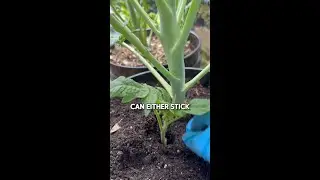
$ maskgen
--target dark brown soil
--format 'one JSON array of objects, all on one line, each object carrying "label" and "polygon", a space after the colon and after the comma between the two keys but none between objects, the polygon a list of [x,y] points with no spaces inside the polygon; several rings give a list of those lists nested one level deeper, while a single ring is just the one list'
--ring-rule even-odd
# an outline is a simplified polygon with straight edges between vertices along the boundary
[{"label": "dark brown soil", "polygon": [[[160,142],[160,138],[158,126],[155,118],[152,113],[147,117],[144,116],[142,110],[130,110],[131,103],[140,103],[137,100],[128,104],[122,104],[120,99],[113,99],[110,103],[110,130],[117,122],[121,128],[117,131],[110,135],[110,180],[167,180],[205,180],[210,178],[210,164],[205,162],[186,147],[182,141],[182,135],[184,134],[186,125],[190,117],[185,119],[179,120],[170,127],[167,133],[168,144],[165,148]],[[210,92],[208,88],[203,87],[199,84],[188,92],[188,98],[210,98]]]},{"label": "dark brown soil", "polygon": [[[135,67],[144,66],[140,61],[131,51],[124,47],[117,45],[115,47],[110,49],[110,61],[115,64],[126,66]],[[155,36],[152,37],[151,48],[151,53],[157,60],[163,64],[166,64],[166,61],[164,51],[159,39]],[[185,47],[185,55],[189,54],[194,48],[191,44],[189,40]]]}]

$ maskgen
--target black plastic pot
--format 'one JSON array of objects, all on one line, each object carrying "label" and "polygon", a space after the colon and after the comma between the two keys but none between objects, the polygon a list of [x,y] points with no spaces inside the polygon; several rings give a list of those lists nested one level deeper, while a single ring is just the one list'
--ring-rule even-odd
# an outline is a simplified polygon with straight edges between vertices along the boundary
[{"label": "black plastic pot", "polygon": [[[184,57],[185,65],[187,67],[200,67],[201,63],[201,54],[200,56],[201,50],[201,41],[197,34],[195,32],[191,31],[189,37],[190,42],[194,48],[191,52]],[[110,73],[111,77],[115,78],[121,76],[123,76],[128,77],[138,73],[148,71],[148,69],[144,66],[138,67],[124,66],[115,64],[111,62],[110,63]],[[166,64],[163,66],[167,68],[169,66]]]},{"label": "black plastic pot", "polygon": [[[152,86],[155,86],[159,84],[157,80],[152,74],[150,71],[146,71],[148,72],[142,72],[135,75],[128,77],[140,83],[145,83]],[[186,83],[187,82],[197,75],[202,69],[200,68],[187,67],[185,70],[186,79]],[[201,84],[206,87],[210,86],[210,72],[208,72],[200,81]]]}]

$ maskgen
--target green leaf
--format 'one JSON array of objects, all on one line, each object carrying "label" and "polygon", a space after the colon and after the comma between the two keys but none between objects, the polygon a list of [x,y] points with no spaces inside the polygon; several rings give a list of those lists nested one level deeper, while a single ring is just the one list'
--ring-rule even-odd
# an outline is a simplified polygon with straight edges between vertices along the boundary
[{"label": "green leaf", "polygon": [[165,122],[166,122],[167,125],[169,125],[185,116],[187,114],[181,110],[159,110],[158,112],[160,113],[162,121]]},{"label": "green leaf", "polygon": [[176,109],[172,109],[174,110],[170,110],[174,115],[178,117],[182,117],[186,115],[187,114],[183,111],[185,110]]},{"label": "green leaf", "polygon": [[160,112],[162,115],[163,122],[164,121],[169,122],[175,119],[176,118],[175,114],[168,110],[160,110]]},{"label": "green leaf", "polygon": [[202,115],[210,111],[210,101],[207,99],[192,99],[189,103],[189,110],[185,110],[183,111],[189,114],[196,115]]},{"label": "green leaf", "polygon": [[[159,87],[153,87],[146,84],[143,85],[149,89],[149,91],[148,95],[144,98],[143,97],[142,101],[145,105],[146,108],[146,104],[169,104],[171,102],[171,98],[167,91],[163,88]],[[145,109],[144,112],[145,116],[148,116],[150,114],[151,110]]]},{"label": "green leaf", "polygon": [[127,103],[137,98],[144,98],[148,95],[149,91],[149,88],[143,85],[138,83],[131,79],[121,76],[114,80],[110,82],[110,97],[113,98],[117,97],[122,98],[123,98],[122,101],[123,103]]},{"label": "green leaf", "polygon": [[120,102],[125,103],[126,103],[130,102],[136,98],[134,94],[128,94],[127,96],[123,97],[122,101]]},{"label": "green leaf", "polygon": [[[155,104],[157,101],[159,93],[158,90],[150,86],[146,85],[144,86],[147,86],[149,89],[149,94],[143,99],[142,100],[142,101],[145,105],[146,108],[146,104]],[[145,107],[144,112],[145,116],[148,116],[151,111],[151,109],[146,109]]]},{"label": "green leaf", "polygon": [[159,100],[163,102],[169,103],[171,102],[171,98],[169,94],[164,88],[158,87],[157,88],[158,92]]}]

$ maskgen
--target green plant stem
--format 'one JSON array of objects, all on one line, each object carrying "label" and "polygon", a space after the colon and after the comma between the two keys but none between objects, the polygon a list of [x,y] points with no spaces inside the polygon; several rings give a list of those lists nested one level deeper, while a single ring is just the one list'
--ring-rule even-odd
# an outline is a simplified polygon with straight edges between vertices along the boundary
[{"label": "green plant stem", "polygon": [[164,77],[171,81],[177,79],[174,75],[173,75],[165,68],[163,66],[160,62],[156,60],[152,54],[146,48],[140,41],[131,31],[128,27],[123,25],[123,22],[122,22],[118,20],[112,15],[110,15],[110,22],[114,29],[123,35],[124,35],[125,38],[130,41],[130,43],[134,45],[152,64],[153,65],[157,68]]},{"label": "green plant stem", "polygon": [[[160,17],[159,13],[157,13],[155,19],[157,23],[158,27],[160,24]],[[160,28],[159,26],[158,28]]]},{"label": "green plant stem", "polygon": [[139,31],[135,31],[135,35],[140,39],[143,45],[146,45],[144,41],[143,40],[142,32],[141,29],[142,29],[141,24],[140,18],[136,12],[136,11],[132,3],[132,1],[128,1],[128,0],[126,2],[127,7],[129,11],[134,30],[138,30]]},{"label": "green plant stem", "polygon": [[177,23],[176,12],[172,13],[172,9],[170,7],[166,2],[168,1],[156,0],[157,8],[158,6],[161,22],[161,39],[167,60],[170,72],[173,76],[177,78],[177,80],[171,80],[170,82],[172,89],[173,103],[183,103],[185,99],[185,93],[187,93],[183,90],[185,83],[185,76],[184,53],[184,46],[189,36],[190,31],[194,23],[196,17],[197,11],[201,1],[199,0],[193,0],[190,8],[188,12],[186,20],[181,33],[179,30],[180,28],[179,23]]},{"label": "green plant stem", "polygon": [[158,8],[158,12],[160,19],[160,28],[161,36],[159,37],[163,46],[167,60],[170,70],[170,57],[168,57],[170,54],[170,50],[172,46],[175,42],[180,33],[179,30],[178,32],[179,27],[177,24],[176,19],[173,19],[174,15],[174,14],[167,3],[166,0],[156,0],[156,4]]},{"label": "green plant stem", "polygon": [[186,82],[185,86],[183,90],[185,92],[187,91],[192,87],[205,75],[210,71],[210,64],[208,64],[204,69],[191,80],[187,83]]},{"label": "green plant stem", "polygon": [[117,10],[116,12],[116,9],[113,4],[110,4],[111,7],[116,16],[122,21],[124,21],[120,14],[119,14]]},{"label": "green plant stem", "polygon": [[[151,43],[152,35],[152,31],[159,38],[163,47],[169,68],[169,71],[158,61],[155,58],[149,51],[145,44],[137,37],[143,37],[144,34],[136,35],[118,18],[112,13],[110,17],[110,22],[114,29],[123,35],[134,47],[130,46],[125,43],[120,43],[138,57],[141,62],[148,68],[153,75],[166,90],[172,98],[172,103],[185,103],[186,92],[198,82],[204,75],[210,71],[210,64],[207,66],[197,75],[193,79],[186,83],[185,79],[184,46],[189,38],[190,31],[193,26],[201,1],[202,0],[192,0],[185,20],[184,20],[187,0],[155,0],[158,9],[158,13],[156,17],[156,22],[160,18],[160,23],[154,23],[146,12],[141,6],[138,0],[128,0],[136,13],[137,11],[136,17],[140,17],[140,23],[144,21],[152,30],[150,34],[148,43]],[[183,114],[172,114],[175,116],[162,116],[161,120],[162,111],[154,110],[160,130],[161,142],[166,146],[167,144],[166,133],[169,126],[183,116]],[[143,25],[139,24],[140,31],[145,30]],[[170,86],[168,83],[159,73],[159,72],[168,80],[170,81]],[[186,23],[181,23],[183,19]]]},{"label": "green plant stem", "polygon": [[151,45],[153,32],[151,29],[148,39],[148,47],[151,48]]},{"label": "green plant stem", "polygon": [[179,1],[179,3],[177,11],[177,22],[179,22],[180,24],[181,20],[182,16],[183,18],[184,13],[187,0],[183,0]]},{"label": "green plant stem", "polygon": [[167,143],[167,140],[165,136],[166,136],[167,128],[168,126],[165,121],[162,124],[162,118],[161,120],[160,113],[159,114],[158,110],[154,110],[154,112],[156,116],[157,121],[159,126],[161,141],[161,143],[165,145],[166,147]]},{"label": "green plant stem", "polygon": [[[161,142],[165,145],[167,145],[166,133],[169,126],[173,123],[181,118],[182,117],[178,117],[170,121],[164,121],[163,124],[160,129],[161,137]],[[161,124],[161,120],[159,115],[160,122]],[[159,120],[158,123],[159,125]],[[157,118],[158,120],[158,117]]]},{"label": "green plant stem", "polygon": [[159,126],[160,132],[162,128],[162,124],[159,112],[157,111],[159,110],[154,110],[154,113],[156,116],[156,118]]},{"label": "green plant stem", "polygon": [[176,1],[174,0],[170,0],[168,1],[167,1],[172,11],[172,12],[176,12]]},{"label": "green plant stem", "polygon": [[160,39],[166,56],[166,58],[170,72],[177,79],[170,80],[170,84],[172,88],[172,93],[173,97],[172,99],[173,103],[183,103],[185,99],[185,94],[182,90],[184,86],[185,80],[185,76],[184,53],[184,47],[178,47],[173,52],[172,48],[178,40],[181,35],[179,29],[180,31],[180,27],[177,21],[176,16],[176,12],[172,12],[172,10],[165,0],[156,0],[156,4],[158,8],[158,12],[160,16],[160,29],[161,35]]},{"label": "green plant stem", "polygon": [[165,14],[169,15],[173,13],[171,10],[171,9],[167,3],[167,1],[165,0],[155,0],[158,10],[158,14],[161,16],[162,13],[164,15]]},{"label": "green plant stem", "polygon": [[172,91],[171,87],[162,77],[147,61],[147,60],[142,57],[138,52],[133,49],[135,48],[133,48],[127,44],[123,42],[123,43],[120,44],[122,45],[128,49],[136,55],[139,59],[150,71],[156,78],[166,90],[172,98]]},{"label": "green plant stem", "polygon": [[185,6],[185,10],[190,8],[192,2],[190,2]]},{"label": "green plant stem", "polygon": [[[140,28],[141,32],[140,30],[142,41],[142,43],[146,46],[148,46],[147,37],[147,25],[144,20],[142,16],[140,16]],[[148,7],[147,1],[146,0],[142,0],[142,4],[144,9],[147,9]]]},{"label": "green plant stem", "polygon": [[140,24],[136,15],[137,15],[135,11],[134,6],[133,6],[131,1],[126,1],[127,7],[129,11],[131,19],[133,23],[135,29],[139,29],[140,28]]},{"label": "green plant stem", "polygon": [[168,126],[164,120],[164,122],[162,128],[160,130],[161,137],[161,141],[166,147],[167,143],[166,134]]},{"label": "green plant stem", "polygon": [[177,41],[172,50],[173,51],[174,51],[178,48],[185,45],[189,36],[190,31],[194,24],[195,18],[196,20],[197,12],[200,6],[201,0],[192,0],[191,5],[191,6],[188,11],[184,26],[183,27],[182,31],[182,35],[181,35],[179,40]]},{"label": "green plant stem", "polygon": [[146,24],[143,23],[143,21],[139,21],[141,22],[140,25],[140,39],[143,45],[147,47],[148,46],[147,42],[146,33]]},{"label": "green plant stem", "polygon": [[157,29],[155,25],[152,21],[151,19],[145,11],[141,6],[137,0],[129,0],[133,3],[132,4],[139,13],[144,20],[145,20],[148,25],[157,36],[160,37],[160,33],[158,29]]}]

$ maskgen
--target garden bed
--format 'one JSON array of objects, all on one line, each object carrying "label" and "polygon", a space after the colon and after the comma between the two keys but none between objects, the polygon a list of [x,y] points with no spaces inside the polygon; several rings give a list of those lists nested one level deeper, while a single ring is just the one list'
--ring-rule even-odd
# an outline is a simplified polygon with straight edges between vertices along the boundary
[{"label": "garden bed", "polygon": [[[167,133],[168,144],[165,148],[160,142],[159,128],[156,119],[153,115],[146,117],[143,114],[143,110],[130,110],[131,103],[139,103],[138,99],[132,102],[128,104],[122,104],[120,99],[110,99],[110,127],[111,129],[117,122],[121,128],[117,131],[110,135],[110,179],[115,180],[125,179],[140,180],[188,180],[205,180],[210,178],[210,164],[206,162],[197,156],[186,147],[182,141],[182,135],[184,134],[187,122],[190,120],[190,116],[175,122],[169,129]],[[203,87],[200,83],[198,85],[189,90],[187,94],[187,98],[210,98],[210,92],[209,88]]]}]

